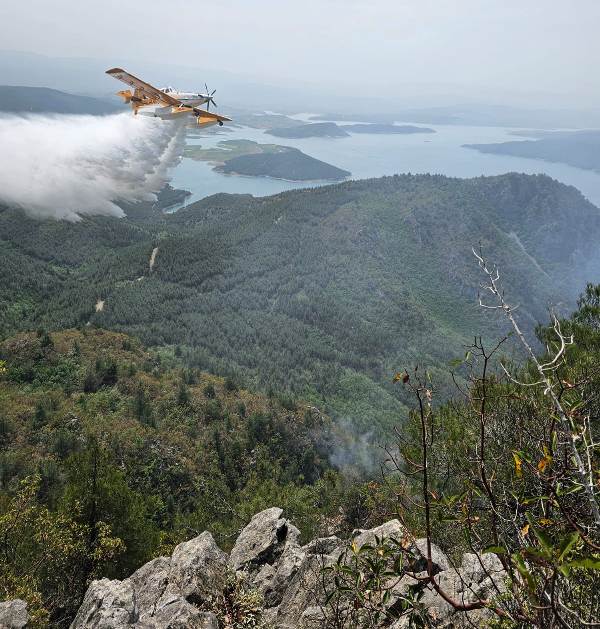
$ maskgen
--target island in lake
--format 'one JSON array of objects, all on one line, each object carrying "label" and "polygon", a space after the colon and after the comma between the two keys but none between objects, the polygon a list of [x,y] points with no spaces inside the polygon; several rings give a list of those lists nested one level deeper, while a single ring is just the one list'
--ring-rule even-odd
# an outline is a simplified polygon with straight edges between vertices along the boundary
[{"label": "island in lake", "polygon": [[375,134],[416,134],[423,133],[428,134],[435,133],[435,130],[427,127],[423,127],[408,125],[399,125],[383,123],[357,123],[359,124],[345,125],[339,128],[352,133]]},{"label": "island in lake", "polygon": [[156,195],[156,200],[152,201],[126,202],[119,202],[119,206],[124,210],[130,220],[156,220],[157,215],[168,212],[173,209],[181,206],[192,193],[190,191],[173,188],[168,182]]},{"label": "island in lake", "polygon": [[553,162],[558,162],[579,168],[600,172],[600,131],[596,131],[554,132],[535,132],[540,139],[533,140],[511,141],[502,143],[482,144],[466,144],[465,147],[475,149],[483,153],[488,153],[538,159]]},{"label": "island in lake", "polygon": [[[285,115],[272,112],[259,112],[241,109],[229,108],[223,111],[224,115],[228,115],[233,119],[233,123],[240,126],[263,130],[286,127],[301,126],[306,123]],[[226,126],[231,127],[231,122]]]},{"label": "island in lake", "polygon": [[339,125],[333,122],[321,122],[291,126],[293,127],[283,127],[268,129],[265,133],[278,137],[297,139],[315,137],[323,137],[332,138],[349,137],[351,133],[374,134],[398,134],[435,133],[434,129],[409,125],[397,125],[389,123],[363,123]]},{"label": "island in lake", "polygon": [[344,170],[310,156],[295,148],[273,144],[261,144],[248,140],[225,140],[218,143],[216,147],[206,148],[196,145],[185,147],[184,156],[195,160],[211,162],[215,164],[214,170],[227,174],[276,178],[294,181],[308,181],[317,180],[340,181],[345,179],[352,174],[348,171]]},{"label": "island in lake", "polygon": [[297,125],[291,127],[275,128],[268,129],[265,133],[278,137],[297,139],[313,137],[327,137],[331,138],[348,137],[349,133],[343,128],[332,122],[323,122],[319,123],[313,123]]}]

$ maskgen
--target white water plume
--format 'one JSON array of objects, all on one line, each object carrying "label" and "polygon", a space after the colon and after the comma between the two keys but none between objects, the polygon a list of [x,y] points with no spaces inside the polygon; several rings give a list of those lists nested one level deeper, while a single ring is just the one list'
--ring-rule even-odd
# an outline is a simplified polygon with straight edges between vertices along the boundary
[{"label": "white water plume", "polygon": [[185,124],[184,120],[170,121],[125,113],[108,116],[60,115],[0,116],[0,202],[10,206],[20,207],[36,217],[77,220],[83,215],[97,214],[123,216],[123,211],[116,203],[120,201],[132,202],[155,199],[157,193],[168,180],[168,169],[176,164],[182,152],[185,136]]}]

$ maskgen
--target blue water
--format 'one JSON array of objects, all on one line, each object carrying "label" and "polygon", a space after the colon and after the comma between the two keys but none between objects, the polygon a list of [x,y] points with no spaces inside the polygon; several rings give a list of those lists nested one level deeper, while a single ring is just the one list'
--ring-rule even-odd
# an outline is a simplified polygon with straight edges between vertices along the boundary
[{"label": "blue water", "polygon": [[[462,144],[500,142],[518,139],[511,135],[509,128],[445,125],[423,125],[435,129],[437,133],[408,135],[354,134],[349,137],[333,139],[328,138],[284,139],[268,135],[261,130],[246,128],[233,129],[228,133],[215,133],[209,130],[204,138],[188,138],[188,143],[213,146],[223,139],[247,139],[265,143],[275,143],[296,147],[309,155],[351,172],[353,178],[366,178],[399,173],[428,173],[459,177],[469,177],[500,174],[511,171],[533,174],[544,173],[564,183],[575,186],[592,202],[600,206],[600,174],[566,165],[516,157],[480,153],[472,149],[463,148]],[[215,172],[209,163],[184,158],[174,170],[172,183],[175,187],[189,190],[193,193],[186,203],[220,192],[249,193],[258,196],[271,195],[288,189],[327,184],[331,182],[293,182],[264,178],[227,175]]]}]

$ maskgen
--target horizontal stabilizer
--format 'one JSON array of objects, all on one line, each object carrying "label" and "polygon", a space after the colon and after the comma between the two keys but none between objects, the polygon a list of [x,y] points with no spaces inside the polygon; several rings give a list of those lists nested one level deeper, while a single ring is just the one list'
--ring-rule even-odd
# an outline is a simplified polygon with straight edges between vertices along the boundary
[{"label": "horizontal stabilizer", "polygon": [[130,103],[133,97],[132,91],[128,90],[123,90],[116,93],[119,96],[123,99],[126,104]]}]

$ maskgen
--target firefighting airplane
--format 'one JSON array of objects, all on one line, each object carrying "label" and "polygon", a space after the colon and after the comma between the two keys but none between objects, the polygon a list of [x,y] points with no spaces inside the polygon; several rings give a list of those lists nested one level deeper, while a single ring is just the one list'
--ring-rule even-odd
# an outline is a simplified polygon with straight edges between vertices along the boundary
[{"label": "firefighting airplane", "polygon": [[[209,112],[211,102],[216,107],[213,97],[215,92],[203,94],[178,92],[170,87],[158,89],[120,68],[114,68],[106,71],[106,73],[134,88],[133,94],[130,90],[119,91],[117,95],[121,96],[126,103],[130,103],[135,115],[139,109],[150,106],[156,106],[153,112],[142,112],[143,114],[166,119],[173,119],[186,115],[193,114],[196,118],[197,124],[202,127],[206,127],[216,124],[222,126],[224,121],[231,121],[230,118]],[[197,107],[204,104],[208,105],[206,110]]]}]

